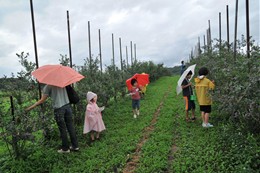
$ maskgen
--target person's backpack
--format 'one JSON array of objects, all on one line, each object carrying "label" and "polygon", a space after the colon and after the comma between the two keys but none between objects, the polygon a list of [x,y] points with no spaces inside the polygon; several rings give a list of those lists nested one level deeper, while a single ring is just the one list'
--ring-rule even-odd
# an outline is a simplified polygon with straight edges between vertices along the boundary
[{"label": "person's backpack", "polygon": [[69,86],[66,86],[66,89],[68,96],[70,104],[77,104],[78,103],[80,99],[78,95],[71,85],[67,85]]}]

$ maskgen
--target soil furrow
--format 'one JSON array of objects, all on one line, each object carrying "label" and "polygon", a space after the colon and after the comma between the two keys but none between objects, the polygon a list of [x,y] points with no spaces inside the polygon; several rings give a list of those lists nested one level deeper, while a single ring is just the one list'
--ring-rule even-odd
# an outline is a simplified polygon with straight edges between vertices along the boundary
[{"label": "soil furrow", "polygon": [[170,89],[170,86],[167,91],[165,93],[159,105],[153,115],[153,119],[151,120],[150,125],[145,128],[144,128],[142,137],[141,138],[137,145],[134,153],[132,154],[131,155],[126,164],[126,165],[123,170],[123,173],[129,173],[134,172],[134,171],[137,167],[141,155],[141,151],[142,147],[149,138],[151,133],[154,131],[156,122],[157,122],[157,117],[159,116],[161,108],[163,107],[164,101],[167,97],[169,93]]}]

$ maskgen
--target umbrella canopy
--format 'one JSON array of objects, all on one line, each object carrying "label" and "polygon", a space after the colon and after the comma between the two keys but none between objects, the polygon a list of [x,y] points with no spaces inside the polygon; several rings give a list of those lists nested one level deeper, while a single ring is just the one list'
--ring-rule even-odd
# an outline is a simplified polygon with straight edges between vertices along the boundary
[{"label": "umbrella canopy", "polygon": [[176,88],[177,96],[180,92],[181,94],[182,89],[181,85],[183,81],[186,77],[190,70],[191,72],[192,70],[192,75],[190,79],[191,80],[194,75],[194,71],[195,71],[196,64],[189,66],[183,73],[179,79],[177,83],[177,87]]},{"label": "umbrella canopy", "polygon": [[67,66],[57,65],[45,65],[32,72],[32,75],[41,83],[42,83],[59,87],[63,88],[64,87],[71,84],[79,81],[84,78],[84,76],[80,74],[73,69]]},{"label": "umbrella canopy", "polygon": [[131,90],[132,88],[131,80],[134,79],[136,79],[138,83],[139,86],[145,86],[145,85],[150,83],[149,78],[149,74],[141,73],[143,74],[138,74],[136,73],[135,75],[130,78],[126,80],[126,83],[128,90]]}]

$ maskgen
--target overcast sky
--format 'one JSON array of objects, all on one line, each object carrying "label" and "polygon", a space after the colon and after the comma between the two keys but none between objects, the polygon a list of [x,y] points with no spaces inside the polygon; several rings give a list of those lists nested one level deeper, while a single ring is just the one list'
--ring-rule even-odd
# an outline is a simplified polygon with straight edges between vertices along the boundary
[{"label": "overcast sky", "polygon": [[[122,40],[122,47],[123,57],[125,60],[126,54],[126,45],[128,48],[128,55],[130,58],[130,41],[137,45],[137,59],[140,61],[146,61],[150,60],[156,63],[162,63],[168,67],[179,65],[181,60],[187,61],[191,50],[195,45],[199,36],[203,46],[203,35],[205,35],[208,24],[208,20],[211,20],[212,38],[218,38],[218,20],[219,12],[222,12],[222,38],[226,40],[226,5],[229,5],[230,17],[230,40],[234,41],[235,0],[130,0],[40,0],[33,0],[39,63],[40,66],[47,64],[59,64],[60,54],[69,55],[67,28],[67,20],[66,11],[69,10],[73,64],[80,65],[84,64],[84,60],[88,55],[88,21],[90,21],[91,29],[92,54],[96,57],[99,53],[98,40],[98,29],[101,29],[102,51],[104,65],[110,65],[112,57],[112,45],[111,36],[114,32],[116,65],[119,65],[119,36]],[[20,53],[23,51],[30,54],[30,61],[35,61],[30,6],[30,0],[0,0],[0,78],[4,75],[8,76],[21,70],[16,53]],[[259,36],[260,28],[259,24],[260,14],[259,0],[250,0],[250,30],[251,34],[258,44],[260,43]],[[246,34],[245,15],[245,0],[239,2],[238,38]]]}]

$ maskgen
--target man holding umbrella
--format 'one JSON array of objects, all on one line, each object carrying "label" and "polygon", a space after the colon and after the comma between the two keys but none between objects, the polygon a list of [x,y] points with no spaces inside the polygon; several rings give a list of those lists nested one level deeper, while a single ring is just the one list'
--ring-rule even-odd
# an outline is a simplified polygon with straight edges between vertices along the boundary
[{"label": "man holding umbrella", "polygon": [[[72,69],[72,68],[59,65],[47,65],[39,68],[32,73],[33,76],[36,77],[39,82],[47,84],[43,89],[43,93],[41,99],[39,100],[31,106],[26,109],[27,112],[33,109],[37,106],[45,102],[48,97],[51,97],[54,111],[55,119],[59,129],[62,142],[62,147],[57,151],[60,153],[68,153],[72,150],[73,151],[79,151],[78,143],[75,130],[73,124],[72,115],[72,111],[69,100],[67,92],[65,86],[80,80],[85,77],[81,75]],[[69,145],[67,134],[68,130],[71,142],[71,148]]]}]

